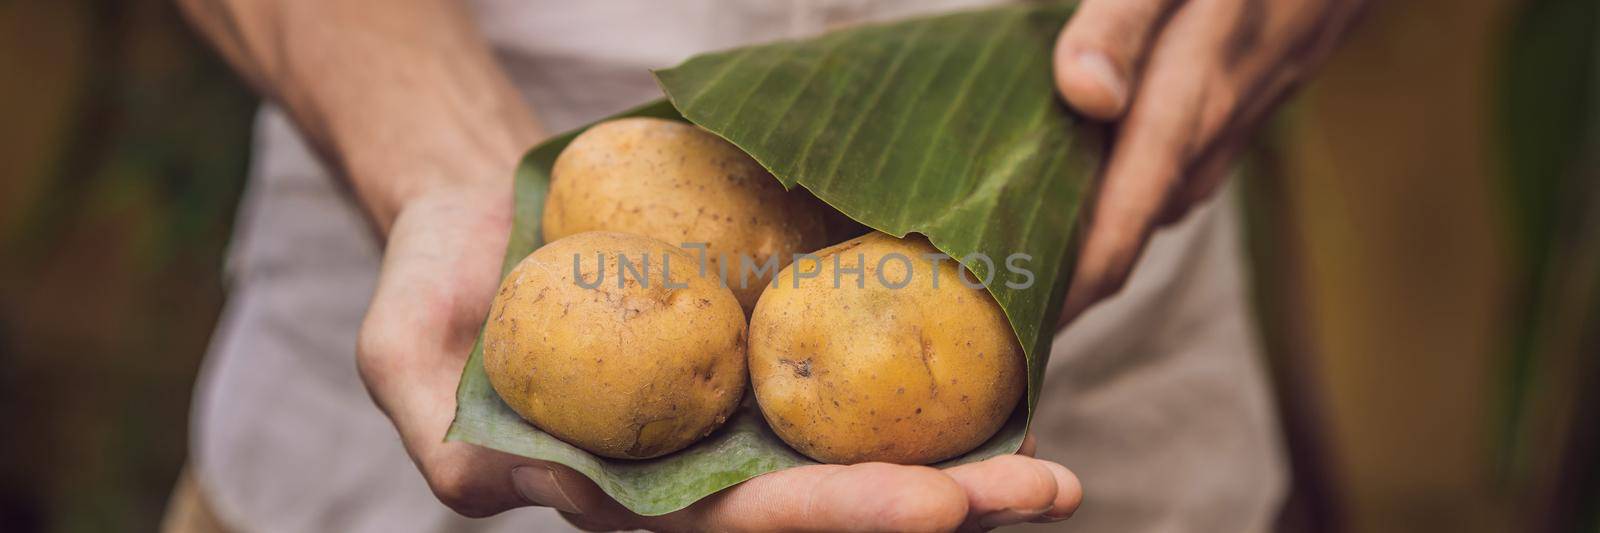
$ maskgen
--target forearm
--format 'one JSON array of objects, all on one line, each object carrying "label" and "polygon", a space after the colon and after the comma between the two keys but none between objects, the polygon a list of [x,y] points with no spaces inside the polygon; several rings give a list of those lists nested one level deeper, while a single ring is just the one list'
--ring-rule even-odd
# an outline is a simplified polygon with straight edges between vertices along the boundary
[{"label": "forearm", "polygon": [[379,230],[386,231],[397,213],[412,199],[443,187],[508,180],[518,157],[540,134],[530,112],[492,58],[489,48],[458,3],[450,0],[178,0],[194,24],[263,95],[285,107],[308,140],[330,165],[347,177]]}]

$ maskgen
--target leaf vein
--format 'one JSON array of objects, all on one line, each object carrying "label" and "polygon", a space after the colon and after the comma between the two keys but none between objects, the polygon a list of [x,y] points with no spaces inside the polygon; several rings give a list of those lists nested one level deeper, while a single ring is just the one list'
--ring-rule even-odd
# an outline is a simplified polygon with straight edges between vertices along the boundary
[{"label": "leaf vein", "polygon": [[712,77],[704,82],[694,96],[684,102],[683,110],[687,113],[691,109],[696,108],[699,101],[705,94],[709,92],[724,79],[733,68],[756,50],[763,47],[753,47],[745,48],[726,61]]},{"label": "leaf vein", "polygon": [[[865,108],[870,109],[877,105],[888,85],[887,80],[893,79],[916,44],[925,35],[932,24],[922,24],[904,42],[892,61],[885,75],[879,79],[867,101]],[[842,160],[844,154],[848,152],[854,141],[856,134],[868,113],[861,113],[852,121],[844,139],[829,165],[828,170],[818,179],[826,179],[832,181],[831,177]]]},{"label": "leaf vein", "polygon": [[[976,68],[969,69],[961,84],[956,100],[947,108],[934,128],[934,139],[942,138],[949,122],[965,100],[977,78],[976,74],[980,72],[999,43],[1008,32],[1002,29],[992,32],[979,57]],[[914,205],[921,192],[923,180],[922,175],[936,150],[926,148],[916,170],[912,174],[913,180],[906,196],[908,205]],[[912,209],[903,209],[897,222],[898,226],[906,224],[908,216],[912,214]],[[966,177],[964,173],[960,177]]]},{"label": "leaf vein", "polygon": [[729,114],[727,119],[731,122],[737,121],[740,114],[751,98],[773,73],[785,62],[791,59],[794,55],[795,47],[787,47],[779,49],[777,57],[770,61],[759,77],[754,81]]},{"label": "leaf vein", "polygon": [[764,146],[777,127],[785,121],[793,110],[795,105],[810,86],[816,74],[820,72],[834,52],[840,48],[839,43],[845,42],[845,39],[832,39],[830,44],[826,47],[816,63],[807,72],[798,84],[799,88],[783,105],[783,110],[779,115],[777,119],[772,122],[755,143]]}]

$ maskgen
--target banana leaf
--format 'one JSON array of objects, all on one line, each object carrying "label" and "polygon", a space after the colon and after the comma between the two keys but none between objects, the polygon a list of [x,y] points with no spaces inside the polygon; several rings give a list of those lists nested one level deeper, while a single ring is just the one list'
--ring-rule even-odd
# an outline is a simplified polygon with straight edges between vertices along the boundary
[{"label": "banana leaf", "polygon": [[[686,120],[724,138],[750,154],[787,187],[801,186],[844,214],[870,227],[901,237],[915,231],[974,272],[1002,306],[1027,356],[1029,380],[1027,397],[1003,428],[975,451],[936,466],[959,464],[1017,451],[1037,401],[1052,332],[1071,269],[1078,214],[1100,160],[1102,132],[1073,116],[1054,95],[1050,60],[1054,38],[1073,10],[1066,5],[1030,5],[971,11],[839,31],[808,40],[788,41],[701,55],[656,74],[666,98],[617,115]],[[464,370],[458,392],[456,417],[446,438],[567,465],[588,476],[617,501],[641,515],[673,512],[717,491],[764,473],[814,462],[789,448],[769,429],[750,395],[724,427],[683,451],[650,460],[614,460],[594,456],[542,432],[520,418],[495,395],[483,371],[481,338]],[[503,266],[506,271],[542,244],[538,225],[554,159],[582,129],[548,140],[526,154],[515,177],[516,221]],[[1019,264],[1034,273],[1033,284],[994,274],[1013,253],[1030,257]]]}]

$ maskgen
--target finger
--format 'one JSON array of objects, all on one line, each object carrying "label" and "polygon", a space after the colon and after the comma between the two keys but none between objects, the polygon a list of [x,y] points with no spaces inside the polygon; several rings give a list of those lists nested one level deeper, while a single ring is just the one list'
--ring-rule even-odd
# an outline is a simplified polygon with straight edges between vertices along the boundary
[{"label": "finger", "polygon": [[[428,364],[432,350],[423,343],[410,343],[414,336],[384,333],[384,328],[364,332],[361,347],[362,374],[376,401],[393,422],[413,461],[434,495],[447,506],[465,516],[484,517],[516,507],[543,505],[561,508],[565,502],[549,498],[548,494],[520,492],[514,482],[514,473],[521,467],[540,467],[540,462],[459,442],[445,442],[444,437],[454,413],[455,401],[451,376],[459,374],[460,363],[437,368]],[[390,367],[397,361],[412,371]],[[433,356],[445,360],[442,354]]]},{"label": "finger", "polygon": [[448,376],[459,374],[459,363],[450,368],[434,361],[434,351],[423,343],[410,343],[414,336],[384,333],[387,329],[374,326],[364,333],[360,349],[361,373],[376,402],[391,419],[409,454],[433,493],[442,503],[461,514],[474,517],[488,516],[515,507],[552,504],[544,501],[528,501],[513,487],[512,472],[518,466],[537,465],[535,461],[463,443],[443,441],[456,403]]},{"label": "finger", "polygon": [[946,531],[958,526],[967,514],[965,497],[960,486],[948,476],[932,468],[873,463],[840,467],[812,467],[815,471],[796,472],[807,468],[787,470],[799,474],[794,476],[763,476],[749,481],[728,495],[688,514],[691,523],[708,525],[711,530],[760,531],[779,529],[797,529],[822,531]]},{"label": "finger", "polygon": [[580,529],[591,531],[611,531],[640,528],[650,518],[641,516],[627,509],[601,490],[596,483],[567,466],[551,464],[551,477],[545,478],[542,473],[533,482],[552,484],[529,488],[550,495],[545,497],[528,493],[529,499],[562,500],[569,502],[569,506],[546,505],[557,509],[567,521]]},{"label": "finger", "polygon": [[958,527],[967,515],[966,494],[950,476],[928,467],[867,463],[847,466],[819,465],[793,468],[759,476],[699,502],[685,510],[658,517],[639,517],[616,507],[605,506],[603,495],[585,494],[574,496],[579,506],[594,500],[601,512],[586,512],[574,522],[589,529],[642,529],[676,531],[947,531]]},{"label": "finger", "polygon": [[1089,219],[1089,224],[1062,316],[1063,323],[1074,318],[1090,305],[1118,291],[1139,255],[1157,216],[1162,212],[1176,187],[1187,164],[1187,155],[1195,128],[1202,94],[1197,67],[1178,64],[1150,71],[1150,83],[1143,85],[1127,119],[1119,130],[1111,156],[1103,172]]},{"label": "finger", "polygon": [[[1180,221],[1194,205],[1212,196],[1235,169],[1237,159],[1255,140],[1255,133],[1299,83],[1304,64],[1308,61],[1316,61],[1326,54],[1326,47],[1316,40],[1308,53],[1317,54],[1279,62],[1292,64],[1275,69],[1256,66],[1249,68],[1235,68],[1227,76],[1226,84],[1245,88],[1237,104],[1222,108],[1215,106],[1209,108],[1220,116],[1202,117],[1201,134],[1210,142],[1191,164],[1183,185],[1169,204],[1158,225],[1168,225]],[[1286,31],[1282,23],[1273,26],[1273,39],[1279,42],[1288,38],[1275,34]]]},{"label": "finger", "polygon": [[1057,480],[1044,461],[1016,455],[1004,455],[982,461],[949,468],[943,471],[959,484],[966,493],[968,512],[967,529],[992,528],[1026,522],[1037,518],[1053,508],[1060,490]]},{"label": "finger", "polygon": [[1070,518],[1081,505],[1084,496],[1084,492],[1080,480],[1069,470],[1060,464],[1045,461],[1044,465],[1054,477],[1059,487],[1055,502],[1050,510],[1030,521],[1042,523],[1055,522]]},{"label": "finger", "polygon": [[1225,40],[1227,16],[1217,21],[1217,2],[1197,2],[1180,5],[1152,48],[1144,82],[1140,86],[1127,116],[1118,130],[1111,156],[1102,174],[1087,232],[1059,323],[1066,324],[1092,304],[1120,290],[1156,223],[1171,201],[1198,148],[1208,145],[1200,120],[1215,113],[1219,102],[1235,101],[1233,97],[1218,90],[1217,47],[1213,43]]},{"label": "finger", "polygon": [[1210,198],[1234,170],[1238,157],[1250,144],[1252,137],[1242,131],[1229,134],[1218,140],[1191,165],[1187,179],[1163,212],[1157,223],[1158,227],[1179,223],[1192,210],[1193,206]]},{"label": "finger", "polygon": [[1236,122],[1225,130],[1193,162],[1180,189],[1168,204],[1157,225],[1162,226],[1174,224],[1182,220],[1194,206],[1210,198],[1236,169],[1239,157],[1256,141],[1255,133],[1263,121],[1270,117],[1269,112],[1286,95],[1289,88],[1287,83],[1268,88],[1273,94],[1260,97],[1252,100],[1272,103],[1267,105],[1248,105]]},{"label": "finger", "polygon": [[[430,446],[420,446],[410,451],[431,491],[440,502],[460,514],[470,517],[486,517],[514,508],[529,506],[547,506],[565,510],[574,508],[570,501],[562,498],[559,490],[535,489],[528,482],[529,474],[548,471],[550,466],[545,463],[460,442],[437,442]],[[550,483],[544,487],[558,487]]]},{"label": "finger", "polygon": [[1101,120],[1112,120],[1120,117],[1126,108],[1148,45],[1177,0],[1085,0],[1061,32],[1054,53],[1055,77],[1058,91],[1079,113]]}]

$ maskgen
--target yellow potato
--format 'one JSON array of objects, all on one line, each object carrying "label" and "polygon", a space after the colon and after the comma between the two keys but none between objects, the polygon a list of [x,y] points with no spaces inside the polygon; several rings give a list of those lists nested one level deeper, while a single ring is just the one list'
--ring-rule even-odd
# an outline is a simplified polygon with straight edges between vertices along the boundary
[{"label": "yellow potato", "polygon": [[[881,461],[905,464],[925,464],[955,457],[982,444],[1006,422],[1026,388],[1025,358],[1001,309],[984,288],[970,288],[957,279],[959,266],[948,258],[937,264],[924,256],[938,251],[919,235],[901,239],[875,232],[817,252],[818,260],[801,259],[778,275],[778,285],[762,294],[750,324],[749,363],[752,382],[761,410],[777,434],[798,451],[821,462],[838,463]],[[857,274],[847,272],[863,266],[864,287],[858,287]],[[836,269],[843,274],[837,286],[833,283]],[[796,277],[796,271],[816,277]]]},{"label": "yellow potato", "polygon": [[826,207],[803,190],[785,191],[779,182],[750,157],[731,144],[689,123],[651,118],[623,118],[597,124],[575,138],[558,157],[552,169],[552,182],[542,219],[543,236],[547,242],[584,231],[616,231],[653,237],[672,244],[704,243],[709,273],[727,272],[725,278],[746,311],[752,308],[771,277],[798,253],[808,252],[827,245]]},{"label": "yellow potato", "polygon": [[[554,436],[596,454],[616,458],[640,459],[660,456],[684,448],[718,428],[738,406],[746,381],[746,318],[733,294],[713,277],[699,276],[695,257],[674,245],[644,236],[591,231],[554,241],[530,254],[506,276],[493,303],[484,336],[484,368],[496,392],[519,415]],[[630,266],[624,267],[618,256],[625,257]]]}]

